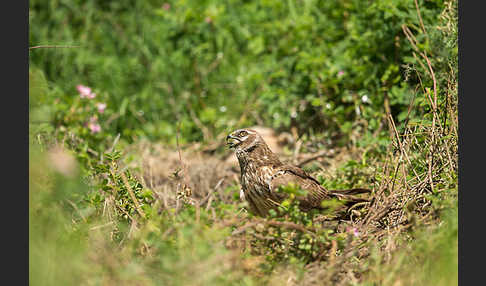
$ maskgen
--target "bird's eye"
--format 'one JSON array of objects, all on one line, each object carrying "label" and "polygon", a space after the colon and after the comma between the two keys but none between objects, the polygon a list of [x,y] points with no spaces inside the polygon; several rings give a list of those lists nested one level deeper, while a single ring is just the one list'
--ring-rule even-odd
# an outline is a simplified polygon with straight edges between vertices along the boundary
[{"label": "bird's eye", "polygon": [[246,136],[248,133],[245,131],[241,131],[239,134],[240,137]]}]

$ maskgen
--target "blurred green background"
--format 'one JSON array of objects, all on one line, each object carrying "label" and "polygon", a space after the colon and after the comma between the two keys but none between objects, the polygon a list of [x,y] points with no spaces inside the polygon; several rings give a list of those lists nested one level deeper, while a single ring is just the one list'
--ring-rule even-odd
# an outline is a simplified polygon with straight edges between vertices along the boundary
[{"label": "blurred green background", "polygon": [[[57,99],[55,108],[67,109],[77,95],[76,85],[83,84],[103,95],[113,116],[108,123],[102,124],[103,130],[112,134],[121,133],[123,138],[130,141],[142,137],[174,143],[177,123],[181,123],[182,141],[210,140],[222,132],[255,124],[286,130],[295,126],[301,133],[324,132],[328,136],[337,133],[345,136],[358,126],[361,133],[377,130],[385,113],[384,102],[387,97],[393,115],[400,121],[407,117],[407,106],[411,102],[418,79],[412,69],[422,69],[412,55],[412,47],[402,31],[402,25],[407,25],[416,36],[421,48],[444,59],[455,58],[457,51],[444,46],[440,32],[435,28],[444,5],[442,1],[419,1],[422,22],[428,28],[428,34],[423,33],[414,1],[392,0],[367,1],[357,0],[331,1],[304,0],[300,1],[247,1],[239,0],[217,1],[93,1],[59,0],[47,1],[31,0],[29,6],[29,46],[48,45],[68,45],[72,48],[40,48],[30,50],[29,62],[31,73],[46,79],[50,96],[44,100],[52,103]],[[410,116],[420,116],[421,108],[415,108]],[[57,125],[62,125],[62,118],[57,118]]]}]

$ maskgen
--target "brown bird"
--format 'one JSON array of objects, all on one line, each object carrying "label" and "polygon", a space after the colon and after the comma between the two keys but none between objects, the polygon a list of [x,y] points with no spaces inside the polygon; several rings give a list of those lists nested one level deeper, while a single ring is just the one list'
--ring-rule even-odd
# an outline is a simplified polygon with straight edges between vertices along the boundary
[{"label": "brown bird", "polygon": [[272,152],[263,139],[255,130],[247,129],[239,129],[229,134],[226,138],[227,144],[230,149],[234,149],[239,162],[241,173],[241,182],[242,188],[239,195],[248,202],[251,212],[257,215],[264,217],[268,215],[270,209],[277,209],[281,202],[287,198],[288,194],[279,191],[279,186],[286,186],[293,182],[303,190],[307,191],[307,195],[295,197],[299,203],[300,210],[307,211],[314,209],[323,209],[321,202],[335,198],[344,202],[346,206],[350,206],[358,202],[368,201],[369,200],[355,196],[362,193],[370,193],[369,189],[358,189],[329,191],[322,187],[317,180],[298,167],[282,163],[279,159],[276,154]]}]

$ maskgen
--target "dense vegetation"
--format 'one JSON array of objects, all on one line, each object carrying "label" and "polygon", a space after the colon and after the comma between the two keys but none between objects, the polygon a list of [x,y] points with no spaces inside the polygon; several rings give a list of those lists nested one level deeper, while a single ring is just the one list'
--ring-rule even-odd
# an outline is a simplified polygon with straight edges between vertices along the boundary
[{"label": "dense vegetation", "polygon": [[[35,285],[225,285],[232,284],[255,285],[456,285],[457,277],[457,1],[398,0],[294,1],[195,1],[82,1],[76,0],[30,1],[29,17],[30,196],[30,284]],[[299,211],[292,200],[285,202],[284,216],[261,219],[244,212],[245,203],[240,201],[238,178],[222,140],[230,130],[253,125],[272,127],[282,148],[280,155],[285,160],[304,166],[329,188],[372,186],[374,201],[354,211],[349,221],[336,228],[321,224],[316,218]],[[290,187],[286,191],[293,193],[301,191]]]}]

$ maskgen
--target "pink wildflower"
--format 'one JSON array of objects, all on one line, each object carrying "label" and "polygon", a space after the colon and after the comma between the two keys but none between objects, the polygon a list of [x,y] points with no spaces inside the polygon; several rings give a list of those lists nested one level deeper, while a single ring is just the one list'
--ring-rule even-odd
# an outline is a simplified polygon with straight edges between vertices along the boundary
[{"label": "pink wildflower", "polygon": [[91,88],[90,88],[86,86],[81,85],[77,85],[77,89],[80,94],[81,98],[85,98],[86,97],[90,94],[91,94]]},{"label": "pink wildflower", "polygon": [[359,237],[360,235],[359,230],[358,232],[357,228],[353,227],[353,228],[348,227],[346,230],[347,230],[347,232],[352,234],[356,237]]},{"label": "pink wildflower", "polygon": [[172,7],[171,6],[169,3],[164,3],[162,7],[163,9],[167,11],[168,10]]},{"label": "pink wildflower", "polygon": [[103,113],[107,105],[106,103],[99,103],[98,102],[97,107],[99,113]]},{"label": "pink wildflower", "polygon": [[212,21],[211,17],[206,17],[205,20],[206,23],[211,23]]},{"label": "pink wildflower", "polygon": [[101,131],[101,127],[98,123],[94,122],[90,122],[88,125],[88,127],[90,130],[92,134],[93,134],[97,133]]},{"label": "pink wildflower", "polygon": [[344,73],[341,69],[338,73],[338,77],[340,77],[344,75]]},{"label": "pink wildflower", "polygon": [[82,98],[86,98],[91,99],[97,96],[96,95],[96,94],[92,92],[91,88],[86,86],[81,85],[77,85],[77,89],[80,94],[81,99]]}]

